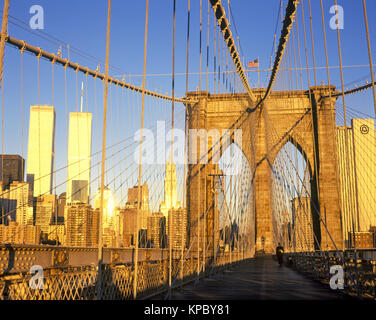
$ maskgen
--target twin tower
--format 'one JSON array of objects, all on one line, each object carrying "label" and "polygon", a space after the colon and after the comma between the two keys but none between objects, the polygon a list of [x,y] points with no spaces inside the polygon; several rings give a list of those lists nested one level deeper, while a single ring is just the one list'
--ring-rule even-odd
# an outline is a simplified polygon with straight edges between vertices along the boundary
[{"label": "twin tower", "polygon": [[[31,106],[30,111],[29,135],[27,165],[27,180],[30,184],[33,191],[33,196],[37,197],[42,195],[54,193],[53,186],[55,151],[55,132],[56,128],[55,123],[55,110],[53,106]],[[67,178],[67,203],[78,201],[84,203],[88,203],[89,197],[91,150],[92,114],[85,112],[71,112],[69,118],[68,151]]]}]

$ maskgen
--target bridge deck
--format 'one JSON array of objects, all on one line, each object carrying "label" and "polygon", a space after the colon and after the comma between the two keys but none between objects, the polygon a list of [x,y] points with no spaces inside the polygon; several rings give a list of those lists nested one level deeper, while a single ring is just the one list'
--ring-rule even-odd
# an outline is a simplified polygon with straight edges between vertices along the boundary
[{"label": "bridge deck", "polygon": [[226,271],[211,278],[202,279],[196,286],[190,284],[181,289],[174,290],[172,300],[198,300],[202,299],[207,300],[336,300],[351,299],[348,297],[331,290],[330,287],[312,280],[285,266],[279,267],[276,261],[273,260],[271,256],[265,256],[243,262],[238,266]]}]

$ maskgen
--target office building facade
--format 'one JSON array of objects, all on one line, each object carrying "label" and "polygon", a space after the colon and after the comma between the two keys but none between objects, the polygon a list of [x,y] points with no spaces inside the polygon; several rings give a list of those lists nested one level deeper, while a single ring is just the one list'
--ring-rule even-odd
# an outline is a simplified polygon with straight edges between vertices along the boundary
[{"label": "office building facade", "polygon": [[36,197],[45,194],[51,194],[52,192],[54,158],[55,156],[55,111],[53,106],[31,106],[30,111],[30,119],[29,128],[28,147],[27,170],[27,180],[30,184],[33,191],[33,196]]},{"label": "office building facade", "polygon": [[90,194],[90,176],[91,154],[91,140],[92,118],[92,114],[83,112],[71,112],[69,119],[68,157],[67,178],[67,185],[66,202],[71,203],[75,202],[88,203]]}]

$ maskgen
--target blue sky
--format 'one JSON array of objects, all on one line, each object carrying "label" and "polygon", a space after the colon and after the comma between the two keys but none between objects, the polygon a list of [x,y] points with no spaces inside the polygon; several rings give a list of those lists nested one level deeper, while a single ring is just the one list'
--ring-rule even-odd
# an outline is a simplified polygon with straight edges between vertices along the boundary
[{"label": "blue sky", "polygon": [[[106,27],[107,21],[107,0],[58,1],[44,0],[11,0],[9,34],[48,51],[57,52],[61,43],[64,57],[68,57],[65,42],[101,61],[105,60]],[[27,150],[27,134],[30,105],[37,104],[37,58],[25,53],[24,58],[23,124],[21,128],[21,82],[20,54],[18,50],[7,46],[5,55],[4,84],[4,153],[21,153],[21,129],[23,132],[23,152],[25,157]],[[110,53],[111,75],[142,75],[145,13],[145,0],[132,1],[124,0],[113,0]],[[235,25],[240,39],[242,52],[246,62],[259,58],[261,70],[269,67],[275,27],[280,4],[280,0],[230,0],[233,15],[230,19],[232,31],[236,37]],[[170,74],[172,70],[172,0],[150,0],[147,64],[147,74]],[[362,0],[338,0],[344,9],[344,28],[341,33],[343,65],[368,65],[367,45],[364,29]],[[64,69],[58,65],[54,69],[54,101],[56,112],[56,168],[66,165],[66,111],[75,111],[77,107],[76,76],[73,71],[68,71],[68,107],[65,111]],[[119,109],[115,102],[121,95],[121,89],[112,87],[110,96],[113,107],[110,118],[109,141],[115,142],[122,124],[130,130],[123,135],[128,136],[139,127],[139,98],[131,96],[131,103]],[[176,73],[185,73],[186,63],[187,0],[176,0]],[[193,72],[199,72],[199,0],[191,0],[191,32],[189,70]],[[94,102],[94,79],[88,79],[88,102],[85,98],[89,111],[95,113],[93,120],[93,145],[98,145],[97,134],[101,129],[102,83],[97,80],[97,106]],[[317,67],[325,66],[320,7],[320,0],[311,0]],[[52,88],[51,63],[40,60],[40,104],[52,104]],[[328,11],[335,1],[324,0],[324,7],[330,66],[338,66],[337,33],[329,28],[329,21],[332,16]],[[33,31],[27,26],[32,15],[28,10],[36,3],[44,8],[44,32],[60,40],[51,42],[44,39],[45,35],[38,31]],[[171,111],[171,103],[148,100],[146,127],[153,125],[151,115],[157,115],[154,119],[168,119]],[[171,76],[147,76],[147,88],[171,94]],[[367,7],[374,62],[376,57],[376,1],[367,0]],[[347,102],[357,110],[374,116],[369,91],[361,97],[350,97]],[[369,67],[344,68],[344,84],[369,75]],[[206,39],[207,1],[203,0],[203,43],[202,70],[206,71]],[[95,59],[82,57],[72,49],[70,53],[70,60],[95,69],[98,63]],[[185,96],[185,75],[176,77],[176,96]],[[213,13],[210,9],[210,72],[213,68]],[[340,86],[339,69],[331,69],[331,83]],[[198,76],[190,75],[189,91],[198,88]],[[318,81],[326,80],[326,70],[319,70]],[[126,78],[136,85],[141,85],[141,77]],[[308,35],[309,66],[312,66],[311,43]],[[251,86],[257,81],[257,73],[253,72],[250,76]],[[308,0],[304,0],[305,14],[308,23]],[[177,103],[177,115],[182,115],[183,107]],[[83,75],[77,74],[77,84],[86,79]],[[261,82],[268,79],[266,73],[261,73]],[[278,22],[277,41],[282,23]],[[205,75],[202,81],[205,90]],[[301,14],[299,5],[298,20]],[[103,61],[100,70],[104,71]],[[311,85],[314,77],[311,72]],[[209,89],[213,89],[212,82]]]},{"label": "blue sky", "polygon": [[[29,8],[36,3],[44,7],[45,19],[45,32],[61,40],[98,58],[103,61],[105,57],[105,49],[107,6],[107,0],[87,1],[48,1],[44,0],[34,1],[11,1],[10,14],[27,23],[30,19]],[[234,35],[238,31],[245,60],[249,61],[259,57],[262,69],[270,65],[270,56],[276,20],[279,8],[279,0],[254,1],[230,0],[231,6],[236,24],[232,23],[232,28]],[[145,1],[112,0],[111,64],[127,74],[142,74],[145,9]],[[164,0],[156,1],[150,0],[149,21],[147,74],[159,74],[172,73],[172,1]],[[367,64],[368,60],[363,21],[362,0],[343,0],[338,3],[344,7],[345,19],[345,28],[341,32],[343,65],[360,64]],[[187,0],[177,0],[176,33],[176,73],[185,73],[186,45],[186,22]],[[199,16],[199,0],[191,0],[191,13],[190,72],[198,72]],[[312,0],[312,10],[317,66],[325,66],[323,53],[320,4],[319,0]],[[332,16],[329,12],[329,8],[335,1],[324,0],[324,8],[327,30],[330,65],[338,65],[336,31],[329,28],[329,21]],[[9,28],[12,35],[43,46],[47,50],[57,50],[53,44],[46,42],[11,24]],[[376,27],[374,15],[376,5],[375,1],[367,1],[371,39],[375,39]],[[170,79],[160,78],[149,85],[153,88],[160,84],[162,91],[171,91]],[[206,46],[207,1],[203,0],[203,45]],[[185,86],[182,80],[181,86],[178,86],[177,93],[183,96]],[[96,64],[91,61],[81,60],[82,64],[95,68]],[[350,82],[353,70],[345,73],[345,78]],[[364,76],[368,72],[367,67],[359,70],[359,74]],[[305,0],[306,20],[308,16],[308,0]],[[72,53],[71,59],[79,62],[80,58]],[[211,30],[213,21],[212,12],[210,12]],[[116,74],[118,70],[112,69],[112,74]],[[203,66],[205,61],[204,48],[203,53]],[[192,89],[196,88],[192,81]],[[195,77],[196,86],[198,81]],[[356,79],[357,71],[354,75]]]}]

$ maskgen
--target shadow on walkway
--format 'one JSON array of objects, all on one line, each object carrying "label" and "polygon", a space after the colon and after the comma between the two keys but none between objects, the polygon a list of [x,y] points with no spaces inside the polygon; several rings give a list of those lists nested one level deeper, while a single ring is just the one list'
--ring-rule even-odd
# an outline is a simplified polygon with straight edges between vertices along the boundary
[{"label": "shadow on walkway", "polygon": [[173,291],[173,300],[198,300],[202,299],[207,300],[342,300],[351,298],[330,289],[330,287],[312,280],[285,266],[279,266],[277,262],[273,260],[271,256],[263,256],[243,262],[229,270],[212,278],[202,279],[196,287],[192,284],[187,285],[182,288]]}]

